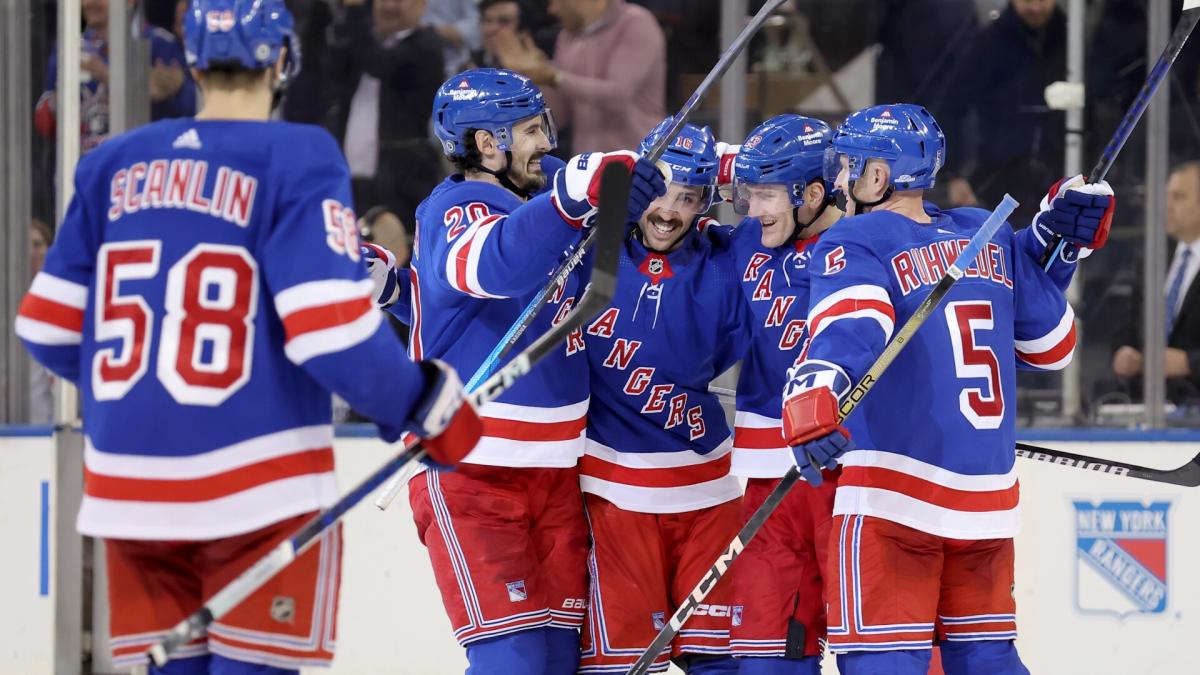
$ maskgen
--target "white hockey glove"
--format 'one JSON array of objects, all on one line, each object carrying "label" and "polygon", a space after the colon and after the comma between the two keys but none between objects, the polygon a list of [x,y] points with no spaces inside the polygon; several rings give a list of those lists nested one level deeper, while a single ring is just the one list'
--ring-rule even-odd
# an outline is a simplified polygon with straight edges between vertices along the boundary
[{"label": "white hockey glove", "polygon": [[611,162],[619,162],[627,166],[631,173],[631,183],[628,207],[628,222],[636,222],[654,199],[666,192],[664,176],[655,165],[627,150],[607,153],[593,152],[574,156],[568,161],[566,167],[555,173],[552,200],[563,219],[575,228],[590,227],[598,211],[600,183],[603,167]]},{"label": "white hockey glove", "polygon": [[400,286],[395,268],[396,258],[390,251],[378,245],[364,242],[361,246],[362,257],[373,284],[372,296],[377,306],[384,309],[396,303],[400,295]]}]

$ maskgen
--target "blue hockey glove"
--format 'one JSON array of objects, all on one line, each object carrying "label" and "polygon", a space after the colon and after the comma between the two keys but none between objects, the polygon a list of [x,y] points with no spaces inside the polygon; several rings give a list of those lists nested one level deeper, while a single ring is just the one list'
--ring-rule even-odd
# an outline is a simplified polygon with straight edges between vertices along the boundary
[{"label": "blue hockey glove", "polygon": [[373,284],[372,296],[377,306],[385,309],[396,303],[400,295],[400,285],[397,273],[395,268],[396,258],[390,251],[378,245],[364,242],[361,246],[362,257]]},{"label": "blue hockey glove", "polygon": [[1103,247],[1107,240],[1116,204],[1115,196],[1112,189],[1106,181],[1088,185],[1081,174],[1073,177],[1061,179],[1052,186],[1041,202],[1039,212],[1032,221],[1040,240],[1050,241],[1054,234],[1077,246],[1095,250]]},{"label": "blue hockey glove", "polygon": [[417,363],[425,377],[425,388],[406,427],[422,439],[422,445],[428,456],[426,463],[436,468],[452,467],[460,462],[477,444],[482,434],[483,424],[471,403],[466,397],[460,378],[454,369],[446,363],[436,359],[428,359]]},{"label": "blue hockey glove", "polygon": [[552,200],[562,218],[569,224],[577,228],[590,227],[597,213],[599,196],[599,185],[603,167],[611,162],[619,162],[626,165],[632,174],[628,210],[628,221],[636,221],[654,199],[666,192],[664,176],[654,165],[630,151],[619,151],[607,153],[594,152],[577,155],[567,162],[566,167],[555,173]]},{"label": "blue hockey glove", "polygon": [[822,484],[821,468],[835,469],[842,454],[856,447],[851,439],[848,431],[840,425],[838,418],[838,399],[827,386],[804,391],[786,400],[783,407],[783,433],[785,441],[791,446],[794,460],[803,477],[814,487]]}]

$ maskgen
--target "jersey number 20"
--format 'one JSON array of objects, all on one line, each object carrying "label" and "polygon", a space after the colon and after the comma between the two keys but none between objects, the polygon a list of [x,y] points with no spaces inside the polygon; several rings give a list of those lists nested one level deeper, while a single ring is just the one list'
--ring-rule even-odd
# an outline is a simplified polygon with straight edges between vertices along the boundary
[{"label": "jersey number 20", "polygon": [[[168,270],[165,294],[166,313],[162,320],[156,371],[158,379],[177,402],[184,404],[214,406],[223,402],[250,379],[253,333],[258,297],[258,274],[255,260],[244,247],[206,243],[195,246]],[[95,333],[97,342],[119,338],[121,345],[97,350],[92,363],[92,389],[97,401],[122,398],[147,373],[153,337],[154,315],[142,296],[121,293],[121,282],[155,278],[160,268],[161,241],[154,240],[106,243],[99,251],[95,311]]]}]

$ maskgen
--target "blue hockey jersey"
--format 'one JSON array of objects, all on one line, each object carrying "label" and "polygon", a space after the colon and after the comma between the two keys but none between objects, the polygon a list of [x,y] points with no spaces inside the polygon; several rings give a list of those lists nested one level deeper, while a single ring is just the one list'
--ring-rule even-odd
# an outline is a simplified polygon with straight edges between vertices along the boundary
[{"label": "blue hockey jersey", "polygon": [[[1012,537],[1019,529],[1018,492],[1014,453],[1015,365],[1051,370],[1066,366],[1075,347],[1074,313],[1055,284],[1019,246],[1010,227],[999,231],[846,422],[859,449],[845,454],[834,513],[867,514],[942,536],[965,539]],[[827,385],[841,397],[860,379],[899,327],[908,319],[988,214],[969,208],[940,212],[931,224],[919,224],[899,214],[881,211],[843,220],[824,234],[814,250],[808,328],[812,337],[792,376],[798,390]]]},{"label": "blue hockey jersey", "polygon": [[738,377],[732,469],[734,475],[752,478],[778,478],[794,465],[790,449],[783,439],[781,426],[782,391],[789,368],[795,363],[803,344],[809,301],[808,263],[819,235],[775,248],[768,248],[761,243],[761,225],[757,219],[746,218],[738,227],[731,240],[740,285],[754,317],[753,336]]},{"label": "blue hockey jersey", "polygon": [[[178,120],[156,122],[105,142],[81,160],[75,177],[75,193],[59,234],[20,309],[16,330],[37,360],[62,377],[78,383],[84,414],[86,478],[78,526],[85,535],[141,539],[212,539],[254,530],[285,518],[331,505],[337,497],[333,465],[330,390],[379,423],[386,439],[399,436],[421,390],[422,378],[372,304],[370,282],[361,266],[348,172],[334,138],[317,127],[271,122]],[[363,377],[364,367],[390,374],[385,378]]]},{"label": "blue hockey jersey", "polygon": [[708,383],[740,359],[750,339],[750,314],[741,296],[729,250],[715,247],[699,230],[692,230],[678,248],[667,255],[650,252],[634,237],[629,237],[622,252],[616,292],[611,305],[588,326],[585,337],[591,376],[592,399],[588,419],[586,453],[580,465],[582,488],[628,510],[655,513],[682,512],[715,505],[737,498],[742,489],[729,473],[731,441],[724,412],[716,396],[708,392]]},{"label": "blue hockey jersey", "polygon": [[[437,357],[450,363],[468,380],[556,269],[565,252],[580,241],[580,232],[559,216],[546,191],[525,202],[498,185],[454,175],[444,180],[418,207],[413,259],[410,274],[411,329],[410,352],[414,359]],[[465,462],[514,467],[573,467],[582,453],[588,403],[587,365],[581,331],[577,331],[554,353],[547,357],[496,400],[483,406],[484,436]],[[550,304],[540,312],[511,351],[516,354],[564,318],[583,291],[587,259],[555,293]],[[546,158],[542,162],[548,176],[551,168]]]}]

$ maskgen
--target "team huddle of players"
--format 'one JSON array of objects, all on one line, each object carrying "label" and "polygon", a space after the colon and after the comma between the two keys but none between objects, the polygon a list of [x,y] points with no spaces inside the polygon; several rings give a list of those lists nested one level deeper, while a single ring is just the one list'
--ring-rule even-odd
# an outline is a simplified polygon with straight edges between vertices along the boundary
[{"label": "team huddle of players", "polygon": [[[843,426],[838,405],[946,271],[988,214],[977,208],[941,209],[923,199],[944,159],[946,142],[933,116],[916,104],[878,105],[854,113],[836,128],[794,113],[771,118],[734,146],[689,123],[669,140],[661,168],[642,157],[675,123],[665,119],[636,150],[555,158],[555,125],[537,86],[517,73],[481,68],[448,79],[434,99],[434,130],[456,170],[418,207],[412,269],[397,270],[389,251],[357,243],[347,170],[331,137],[316,128],[268,121],[275,93],[298,68],[289,13],[279,0],[194,0],[186,20],[187,52],[206,100],[198,118],[157,122],[107,142],[80,161],[74,197],[59,237],[20,309],[17,331],[37,360],[79,385],[84,408],[86,482],[78,529],[106,539],[114,658],[121,667],[143,663],[148,645],[335,498],[328,392],[336,392],[377,422],[385,441],[409,432],[423,439],[432,463],[409,482],[409,500],[454,632],[474,674],[626,673],[741,526],[793,465],[803,478],[653,666],[661,673],[672,659],[691,673],[818,674],[823,648],[836,652],[842,674],[926,673],[936,642],[946,673],[1027,673],[1014,648],[1013,541],[1019,522],[1014,436],[1015,369],[1061,369],[1076,345],[1073,314],[1063,295],[1078,259],[1106,240],[1114,202],[1109,186],[1071,179],[1052,186],[1032,227],[1001,229]],[[337,527],[161,669],[162,673],[289,673],[333,658],[341,552]],[[612,161],[630,167],[627,229],[612,303],[497,399],[476,410],[464,400],[459,374],[475,372],[596,220],[599,170]],[[519,350],[566,317],[587,287],[591,261],[584,258],[514,347]],[[740,361],[733,432],[710,381]],[[377,306],[412,324],[409,354],[394,342]],[[703,215],[723,199],[745,218],[734,227]],[[1036,261],[1054,234],[1070,243],[1044,270]]]}]

